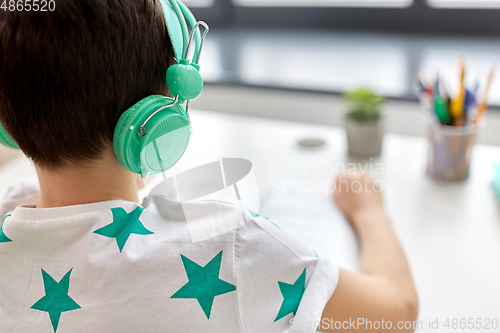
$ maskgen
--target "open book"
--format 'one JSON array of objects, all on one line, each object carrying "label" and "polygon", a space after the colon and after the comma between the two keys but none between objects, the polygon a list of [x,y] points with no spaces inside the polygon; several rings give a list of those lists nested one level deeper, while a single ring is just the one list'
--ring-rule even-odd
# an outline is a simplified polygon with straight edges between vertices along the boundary
[{"label": "open book", "polygon": [[275,193],[266,192],[262,197],[260,215],[267,217],[279,226],[317,251],[319,255],[342,268],[354,271],[359,271],[359,250],[358,241],[354,231],[342,213],[335,205],[330,195],[318,192],[302,192],[280,191]]}]

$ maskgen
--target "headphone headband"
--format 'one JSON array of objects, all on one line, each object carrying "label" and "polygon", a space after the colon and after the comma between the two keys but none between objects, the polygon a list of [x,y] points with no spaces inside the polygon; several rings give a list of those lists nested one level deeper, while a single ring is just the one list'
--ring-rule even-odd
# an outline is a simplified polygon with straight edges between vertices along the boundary
[{"label": "headphone headband", "polygon": [[[182,1],[176,0],[168,0],[168,4],[164,0],[160,0],[162,7],[170,39],[175,52],[177,62],[187,58],[190,44],[194,31],[195,46],[193,59],[198,59],[204,38],[208,29],[207,23],[200,23],[205,26],[206,31],[203,36],[203,38],[200,36],[199,25],[194,16],[188,8]],[[192,30],[190,36],[186,22],[187,19]]]}]

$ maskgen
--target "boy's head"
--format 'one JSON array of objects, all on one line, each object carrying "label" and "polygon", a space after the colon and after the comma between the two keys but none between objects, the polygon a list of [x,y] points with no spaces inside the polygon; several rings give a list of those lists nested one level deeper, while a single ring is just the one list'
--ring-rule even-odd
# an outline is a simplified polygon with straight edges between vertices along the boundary
[{"label": "boy's head", "polygon": [[155,94],[168,95],[165,75],[174,55],[159,0],[57,0],[54,11],[42,12],[12,11],[0,11],[0,121],[26,155],[39,165],[51,169],[70,164],[78,165],[99,157],[104,149],[112,144],[114,129],[121,114],[144,97]]}]

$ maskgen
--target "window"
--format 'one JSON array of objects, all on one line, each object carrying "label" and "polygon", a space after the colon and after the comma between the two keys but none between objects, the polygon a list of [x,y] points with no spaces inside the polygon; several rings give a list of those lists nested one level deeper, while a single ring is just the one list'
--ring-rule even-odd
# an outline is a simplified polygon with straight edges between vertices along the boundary
[{"label": "window", "polygon": [[411,5],[412,0],[232,0],[235,4],[243,6],[292,6],[303,7],[326,6],[338,6],[355,7],[359,6],[366,7],[405,7]]},{"label": "window", "polygon": [[215,0],[185,0],[183,1],[187,6],[192,7],[209,7],[213,5],[214,1]]},{"label": "window", "polygon": [[[466,56],[469,65],[478,72],[469,72],[473,85],[481,80],[499,53],[500,46],[500,0],[212,0],[212,6],[193,8],[195,16],[207,22],[211,28],[210,38],[206,41],[201,62],[205,82],[330,92],[340,92],[360,84],[374,85],[381,94],[391,97],[416,99],[414,77],[415,71],[435,72],[438,67],[448,78],[456,72],[456,59],[461,55]],[[500,106],[499,79],[491,91],[491,102]],[[459,81],[450,79],[450,84]]]},{"label": "window", "polygon": [[189,5],[202,7],[194,7],[193,11],[196,16],[203,17],[207,23],[214,27],[239,28],[324,29],[378,31],[387,31],[397,33],[479,35],[497,36],[500,29],[500,0],[190,0],[186,0]]},{"label": "window", "polygon": [[500,0],[429,0],[429,4],[434,7],[449,8],[500,8]]}]

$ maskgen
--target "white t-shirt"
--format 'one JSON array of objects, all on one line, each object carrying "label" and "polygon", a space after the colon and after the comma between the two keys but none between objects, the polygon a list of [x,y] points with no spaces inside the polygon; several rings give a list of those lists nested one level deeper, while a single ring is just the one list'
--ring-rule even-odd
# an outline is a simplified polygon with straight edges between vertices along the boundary
[{"label": "white t-shirt", "polygon": [[0,217],[3,221],[0,230],[0,331],[5,332],[211,332],[314,332],[326,304],[335,290],[338,280],[338,268],[321,259],[310,249],[288,235],[273,223],[230,204],[214,201],[199,201],[200,208],[216,213],[234,210],[236,216],[245,220],[240,227],[216,237],[193,243],[185,221],[179,218],[179,204],[156,195],[142,205],[125,201],[111,201],[57,208],[31,209],[39,197],[38,182],[29,182],[11,189],[0,207]]}]

